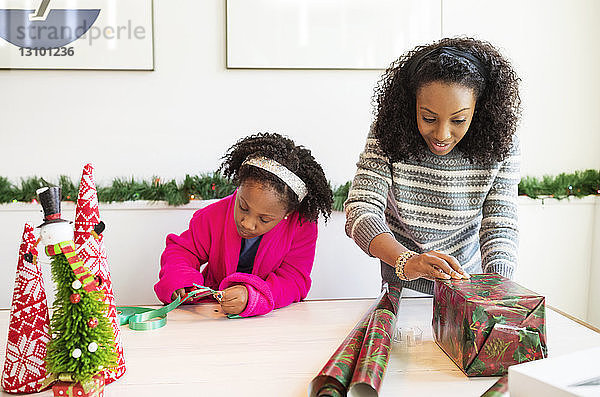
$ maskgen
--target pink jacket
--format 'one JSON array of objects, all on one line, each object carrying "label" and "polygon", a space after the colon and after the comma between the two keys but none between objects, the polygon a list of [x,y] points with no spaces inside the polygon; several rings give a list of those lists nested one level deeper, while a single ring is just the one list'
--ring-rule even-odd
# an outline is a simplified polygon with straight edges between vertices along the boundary
[{"label": "pink jacket", "polygon": [[[191,287],[194,283],[221,290],[236,284],[242,284],[248,288],[248,301],[246,309],[239,315],[243,317],[265,314],[273,310],[301,300],[305,298],[311,286],[310,274],[314,259],[317,234],[317,224],[300,220],[297,212],[280,222],[262,237],[255,259],[252,274],[240,273],[236,272],[238,264],[241,241],[236,229],[233,216],[236,192],[233,194],[196,212],[190,222],[189,228],[180,235],[168,234],[166,241],[166,247],[162,255],[158,282],[154,287],[157,296],[163,303],[169,303],[173,292],[180,288]],[[200,273],[199,268],[206,263],[208,264]]]}]

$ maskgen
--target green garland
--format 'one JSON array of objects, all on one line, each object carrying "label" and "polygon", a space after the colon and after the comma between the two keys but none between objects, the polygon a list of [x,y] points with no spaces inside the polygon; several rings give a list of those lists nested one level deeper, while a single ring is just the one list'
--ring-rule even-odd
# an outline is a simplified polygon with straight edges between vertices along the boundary
[{"label": "green garland", "polygon": [[349,190],[351,186],[351,182],[349,181],[343,185],[339,186],[333,190],[333,209],[336,211],[343,211],[343,206],[348,196]]},{"label": "green garland", "polygon": [[600,170],[589,169],[584,171],[576,171],[570,174],[562,173],[556,176],[545,176],[540,179],[533,177],[524,177],[520,182],[518,191],[520,195],[525,195],[535,199],[541,196],[549,196],[558,199],[562,199],[571,196],[581,197],[600,194]]},{"label": "green garland", "polygon": [[[174,206],[186,204],[191,200],[216,199],[224,197],[232,193],[236,189],[233,184],[218,173],[193,176],[187,175],[182,183],[178,184],[175,180],[163,181],[157,177],[153,177],[151,181],[137,181],[133,179],[118,178],[114,179],[111,186],[97,186],[98,200],[102,202],[119,202],[140,200],[159,201],[165,201]],[[20,186],[13,185],[7,178],[0,177],[0,203],[19,202],[30,202],[37,197],[36,192],[39,188],[50,186],[60,186],[62,191],[62,200],[75,202],[77,198],[79,187],[72,182],[68,176],[59,176],[58,184],[49,183],[46,179],[34,176],[20,181]]]},{"label": "green garland", "polygon": [[[97,186],[99,202],[117,202],[141,200],[156,201],[165,201],[170,205],[176,206],[186,204],[191,200],[216,199],[222,198],[232,193],[235,188],[232,182],[216,173],[192,176],[187,175],[181,184],[174,180],[164,181],[157,177],[153,177],[150,181],[137,181],[133,178],[129,179],[118,178],[114,179],[111,186]],[[519,194],[535,198],[542,196],[548,196],[558,199],[562,199],[571,196],[581,197],[600,194],[600,170],[589,169],[585,171],[577,171],[570,174],[562,173],[556,176],[545,176],[540,179],[533,177],[524,177],[519,184]],[[59,177],[58,184],[49,183],[45,178],[33,177],[21,180],[19,186],[12,184],[6,177],[0,177],[0,203],[21,202],[30,202],[36,198],[36,190],[42,187],[57,185],[62,188],[62,201],[77,201],[78,186],[73,183],[69,177],[63,175]],[[350,181],[333,189],[334,210],[341,211],[351,185]]]}]

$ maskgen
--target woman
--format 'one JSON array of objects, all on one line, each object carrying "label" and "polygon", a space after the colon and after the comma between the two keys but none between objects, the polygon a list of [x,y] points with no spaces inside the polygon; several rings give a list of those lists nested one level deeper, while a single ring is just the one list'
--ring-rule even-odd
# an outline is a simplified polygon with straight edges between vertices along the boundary
[{"label": "woman", "polygon": [[357,170],[345,207],[347,219],[346,232],[368,254],[382,260],[382,279],[422,292],[432,294],[434,278],[468,278],[470,273],[493,272],[511,278],[516,264],[518,237],[516,198],[519,179],[519,148],[515,131],[520,112],[517,76],[507,60],[489,43],[467,38],[447,38],[427,46],[420,46],[402,56],[385,72],[375,91],[376,117],[357,165]]}]

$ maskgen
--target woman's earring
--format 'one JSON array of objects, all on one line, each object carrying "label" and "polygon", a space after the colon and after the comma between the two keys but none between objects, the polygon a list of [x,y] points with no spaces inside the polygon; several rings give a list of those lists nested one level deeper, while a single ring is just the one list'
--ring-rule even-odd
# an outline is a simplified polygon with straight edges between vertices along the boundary
[{"label": "woman's earring", "polygon": [[284,219],[288,220],[286,219],[288,219],[288,215],[287,215],[283,217],[285,218]]}]

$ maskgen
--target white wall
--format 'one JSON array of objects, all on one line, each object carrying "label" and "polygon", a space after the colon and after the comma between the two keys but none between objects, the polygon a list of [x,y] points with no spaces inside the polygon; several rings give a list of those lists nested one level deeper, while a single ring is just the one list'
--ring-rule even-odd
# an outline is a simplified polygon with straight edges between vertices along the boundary
[{"label": "white wall", "polygon": [[98,182],[109,181],[116,176],[150,177],[154,174],[168,178],[215,170],[224,151],[238,139],[253,132],[268,131],[285,133],[311,149],[322,163],[329,178],[341,184],[351,178],[371,120],[370,97],[380,71],[343,71],[225,70],[225,0],[155,1],[155,48],[156,70],[152,72],[102,71],[0,71],[0,86],[4,95],[0,95],[0,174],[16,181],[22,176],[41,175],[53,178],[61,174],[71,175],[75,181],[87,161],[96,165]]},{"label": "white wall", "polygon": [[591,273],[600,271],[600,262],[592,258],[592,252],[600,246],[594,232],[599,226],[595,213],[600,201],[595,197],[577,198],[562,200],[549,199],[535,200],[525,197],[519,197],[520,248],[519,263],[515,273],[515,280],[530,289],[545,296],[547,303],[579,318],[592,322],[600,312],[600,301],[589,299],[600,292],[598,285],[591,282]]},{"label": "white wall", "polygon": [[[381,72],[352,70],[225,70],[225,0],[155,1],[155,48],[156,70],[152,72],[100,71],[0,71],[0,86],[4,95],[0,95],[0,174],[18,182],[19,177],[38,175],[53,178],[60,174],[70,175],[76,180],[83,164],[91,161],[96,165],[98,182],[108,181],[117,176],[149,177],[155,174],[167,178],[214,170],[225,149],[237,139],[254,131],[277,131],[285,133],[310,148],[322,163],[329,178],[336,184],[350,179],[372,117],[371,95]],[[523,151],[523,173],[536,175],[588,168],[600,168],[600,158],[595,151],[600,145],[600,96],[595,94],[600,86],[600,47],[596,42],[600,29],[595,21],[600,12],[600,2],[594,0],[526,1],[443,0],[443,35],[470,34],[497,43],[512,59],[523,79],[522,97],[525,111],[521,130]]]},{"label": "white wall", "polygon": [[524,175],[537,175],[552,174],[590,168],[600,169],[600,158],[597,149],[600,145],[600,97],[596,93],[600,87],[600,74],[597,69],[600,62],[600,46],[596,43],[600,33],[600,2],[596,0],[494,0],[443,0],[443,30],[445,35],[462,35],[474,36],[494,43],[511,59],[522,80],[521,96],[523,105],[523,118],[520,130],[522,149],[522,170]]},{"label": "white wall", "polygon": [[588,307],[587,318],[590,323],[594,324],[598,327],[600,327],[600,198],[597,198],[595,209],[595,226],[591,236],[590,237],[593,242],[593,249],[591,257],[591,261],[592,265],[590,271],[589,286]]}]

